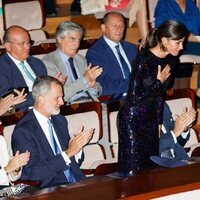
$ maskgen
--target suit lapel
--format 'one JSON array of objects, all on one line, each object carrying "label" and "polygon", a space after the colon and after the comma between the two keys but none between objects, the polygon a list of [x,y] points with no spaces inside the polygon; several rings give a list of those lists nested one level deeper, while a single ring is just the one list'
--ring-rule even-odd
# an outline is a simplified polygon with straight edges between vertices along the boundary
[{"label": "suit lapel", "polygon": [[62,73],[63,76],[69,76],[67,73],[66,67],[66,63],[64,63],[59,53],[59,50],[57,49],[54,54],[54,58],[56,63],[56,65]]},{"label": "suit lapel", "polygon": [[36,71],[37,67],[36,69],[30,58],[28,57],[26,60],[30,67],[33,71],[36,76],[37,76],[37,69]]},{"label": "suit lapel", "polygon": [[67,137],[63,137],[66,135],[67,135],[67,130],[62,130],[62,128],[55,118],[56,117],[52,116],[52,123],[56,134],[60,144],[62,151],[65,151],[66,149]]},{"label": "suit lapel", "polygon": [[46,148],[43,148],[43,152],[44,150],[45,154],[47,154],[51,156],[55,154],[54,153],[44,133],[38,121],[33,112],[34,111],[30,111],[33,119],[33,124],[35,124],[35,127],[31,127],[35,129],[34,131],[37,138],[39,138],[38,140],[38,144],[39,142],[41,147],[45,147]]},{"label": "suit lapel", "polygon": [[24,78],[21,72],[16,65],[8,55],[6,53],[6,57],[5,58],[11,68],[11,71],[12,69],[14,76],[14,80],[16,77],[16,81],[19,85],[20,82],[20,85],[26,85],[25,79]]},{"label": "suit lapel", "polygon": [[106,52],[106,54],[109,60],[109,63],[112,63],[112,65],[110,65],[110,68],[114,68],[112,69],[111,70],[111,71],[115,71],[115,76],[117,73],[119,77],[119,74],[122,79],[123,77],[123,76],[120,65],[115,55],[110,47],[105,41],[103,38],[102,38],[104,46],[105,46],[104,48]]},{"label": "suit lapel", "polygon": [[80,75],[82,75],[86,69],[85,65],[87,64],[83,62],[83,59],[80,59],[80,57],[76,55],[73,57],[75,65],[78,69]]}]

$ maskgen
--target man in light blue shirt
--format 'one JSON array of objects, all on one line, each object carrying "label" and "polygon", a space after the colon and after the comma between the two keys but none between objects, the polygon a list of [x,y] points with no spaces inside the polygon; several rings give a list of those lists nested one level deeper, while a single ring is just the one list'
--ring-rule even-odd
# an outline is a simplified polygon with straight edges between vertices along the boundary
[{"label": "man in light blue shirt", "polygon": [[79,98],[91,99],[95,101],[98,101],[97,97],[101,95],[102,91],[100,84],[96,82],[96,78],[101,75],[103,69],[98,66],[91,67],[93,66],[91,64],[87,65],[86,59],[82,56],[77,53],[83,34],[83,28],[79,25],[75,23],[67,21],[63,22],[57,27],[55,35],[57,44],[57,48],[55,51],[48,54],[43,58],[43,62],[44,62],[47,68],[48,74],[52,76],[54,73],[60,72],[63,77],[68,77],[64,85],[64,100],[70,102],[76,101],[81,99]]}]

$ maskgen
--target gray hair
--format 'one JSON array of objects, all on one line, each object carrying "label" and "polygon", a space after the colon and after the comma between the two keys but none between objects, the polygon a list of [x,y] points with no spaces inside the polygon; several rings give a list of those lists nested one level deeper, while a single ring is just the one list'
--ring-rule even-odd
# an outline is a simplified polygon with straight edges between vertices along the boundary
[{"label": "gray hair", "polygon": [[53,77],[49,76],[45,76],[41,77],[37,77],[35,81],[34,82],[32,89],[32,95],[35,103],[36,101],[37,103],[38,96],[42,96],[46,95],[50,92],[51,88],[51,84],[54,83],[61,86],[62,88],[62,85],[60,81]]},{"label": "gray hair", "polygon": [[81,34],[81,38],[82,36],[83,38],[84,30],[79,24],[69,21],[65,21],[61,23],[61,25],[60,23],[56,29],[55,36],[56,42],[58,45],[58,39],[63,38],[70,32],[75,31],[75,32],[79,32]]}]

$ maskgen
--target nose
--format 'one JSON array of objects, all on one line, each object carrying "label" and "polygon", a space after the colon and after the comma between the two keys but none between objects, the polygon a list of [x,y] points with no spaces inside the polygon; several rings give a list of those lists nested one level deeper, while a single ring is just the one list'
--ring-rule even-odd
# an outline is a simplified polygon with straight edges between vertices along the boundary
[{"label": "nose", "polygon": [[59,103],[61,105],[65,104],[64,103],[63,98],[60,98]]}]

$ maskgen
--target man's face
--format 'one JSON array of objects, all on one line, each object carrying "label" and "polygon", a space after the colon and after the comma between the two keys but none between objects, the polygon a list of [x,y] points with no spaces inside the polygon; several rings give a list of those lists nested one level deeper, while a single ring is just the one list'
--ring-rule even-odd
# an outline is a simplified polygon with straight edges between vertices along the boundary
[{"label": "man's face", "polygon": [[20,61],[24,61],[28,56],[29,58],[30,46],[30,39],[28,33],[22,29],[18,28],[12,29],[9,35],[9,42],[7,42],[5,43],[5,47],[7,51],[8,52],[16,59]]},{"label": "man's face", "polygon": [[60,113],[60,106],[64,104],[63,99],[63,94],[62,87],[59,85],[55,83],[51,83],[51,89],[49,93],[44,96],[40,97],[42,98],[42,102],[45,115],[48,117],[50,117],[52,115],[56,115]]},{"label": "man's face", "polygon": [[77,52],[80,44],[81,38],[82,37],[80,32],[74,31],[72,31],[68,33],[64,38],[60,38],[58,41],[59,45],[59,49],[65,54],[70,57],[73,57]]},{"label": "man's face", "polygon": [[124,22],[124,20],[121,15],[116,14],[112,14],[108,16],[108,19],[106,23],[101,25],[102,30],[105,36],[111,40],[117,43],[119,43],[123,37],[125,25]]}]

